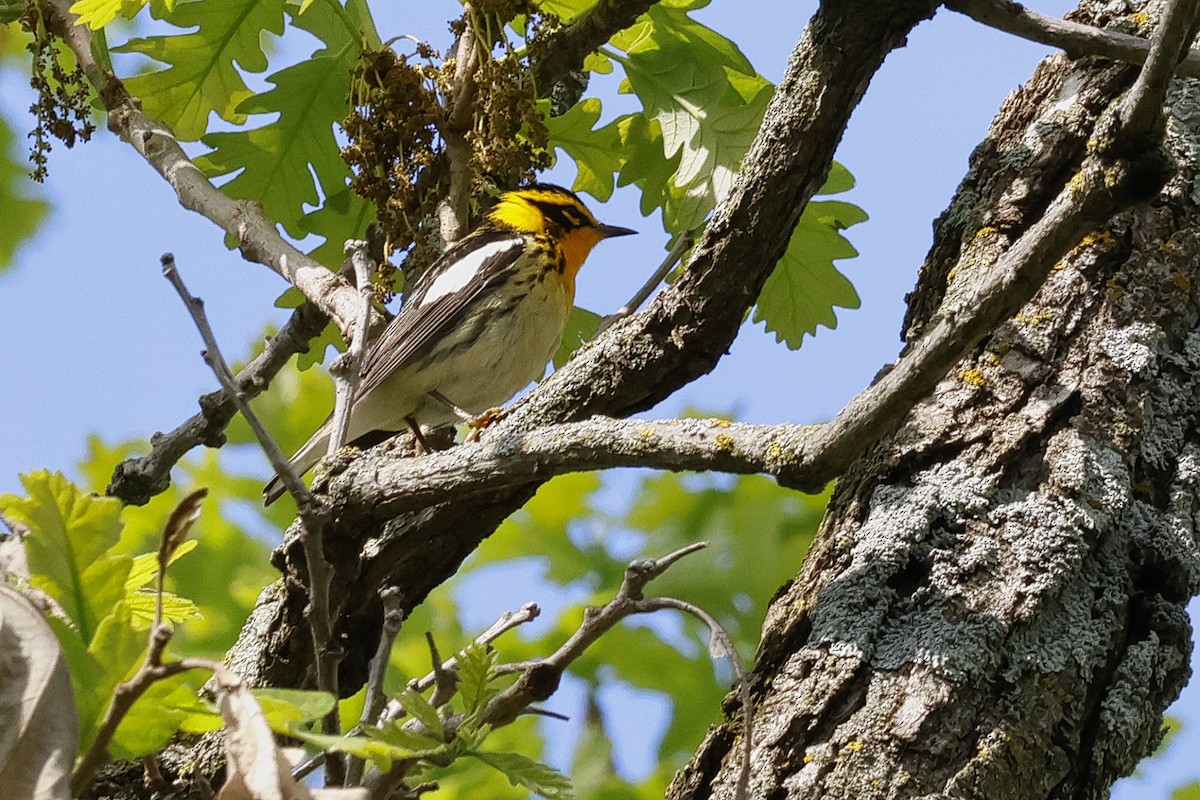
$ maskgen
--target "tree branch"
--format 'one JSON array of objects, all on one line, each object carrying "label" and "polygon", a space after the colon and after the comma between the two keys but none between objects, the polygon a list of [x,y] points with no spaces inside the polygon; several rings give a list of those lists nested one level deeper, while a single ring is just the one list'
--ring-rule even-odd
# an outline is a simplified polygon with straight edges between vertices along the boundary
[{"label": "tree branch", "polygon": [[585,57],[609,40],[613,35],[633,24],[636,19],[654,5],[656,0],[600,0],[590,9],[568,25],[548,37],[545,47],[546,56],[540,59],[533,67],[535,81],[540,95],[546,96],[558,81],[569,73],[582,68]]},{"label": "tree branch", "polygon": [[476,74],[479,67],[480,48],[473,20],[473,10],[470,3],[464,3],[462,19],[463,30],[455,46],[455,70],[450,92],[446,99],[446,119],[441,128],[448,163],[449,189],[446,197],[439,201],[437,208],[440,235],[446,247],[461,238],[468,219],[471,180],[469,174],[470,148],[466,138],[474,120],[477,87]]},{"label": "tree branch", "polygon": [[[1032,41],[1060,48],[1073,58],[1084,56],[1099,56],[1137,65],[1144,63],[1150,50],[1150,41],[1140,37],[1056,18],[1033,11],[1012,0],[947,0],[945,7],[995,29]],[[1174,74],[1187,77],[1200,77],[1200,52],[1190,51],[1178,65]]]},{"label": "tree branch", "polygon": [[[91,29],[76,24],[78,17],[70,12],[71,0],[45,0],[52,13],[54,28],[71,50],[108,112],[108,127],[137,151],[174,189],[181,205],[208,218],[237,240],[243,257],[268,267],[295,286],[312,302],[338,324],[348,341],[353,330],[358,307],[357,293],[346,281],[287,242],[255,203],[232,200],[209,181],[181,148],[166,124],[142,113],[136,101],[129,96],[119,79],[104,70],[93,56]],[[382,319],[376,316],[373,325]]]},{"label": "tree branch", "polygon": [[[200,411],[167,434],[156,433],[151,439],[151,452],[147,455],[126,459],[116,466],[105,493],[132,505],[143,505],[170,485],[170,471],[187,452],[199,445],[218,447],[225,443],[224,430],[238,411],[228,394],[222,390],[199,397]],[[296,309],[278,333],[268,339],[263,351],[249,362],[233,379],[243,397],[251,399],[265,391],[270,382],[295,354],[307,351],[313,338],[320,333],[329,320],[312,303],[305,303]]]},{"label": "tree branch", "polygon": [[647,585],[680,559],[707,547],[708,542],[698,542],[657,559],[637,559],[627,566],[622,583],[616,595],[601,608],[588,608],[578,629],[552,655],[530,662],[506,665],[497,670],[498,674],[517,672],[521,674],[514,683],[490,700],[482,716],[483,720],[497,728],[509,724],[533,704],[546,699],[555,691],[566,668],[620,621],[634,614],[651,612],[665,606],[652,602],[661,598],[644,598],[644,591]]},{"label": "tree branch", "polygon": [[858,396],[812,438],[813,474],[819,481],[798,485],[813,491],[844,470],[881,434],[880,423],[891,419],[891,429],[897,427],[914,404],[932,391],[948,369],[1004,320],[1010,318],[1033,297],[1055,265],[1088,233],[1118,212],[1155,196],[1171,175],[1171,167],[1161,147],[1162,108],[1173,67],[1195,32],[1196,0],[1176,0],[1166,8],[1151,43],[1151,54],[1132,89],[1097,122],[1090,154],[1037,221],[987,271],[986,277],[976,290],[946,305],[897,364]]},{"label": "tree branch", "polygon": [[814,458],[807,444],[819,426],[742,424],[715,419],[645,421],[594,417],[579,422],[545,426],[526,431],[496,435],[417,458],[393,459],[381,464],[370,458],[352,461],[343,472],[327,474],[328,490],[336,516],[340,499],[353,497],[353,502],[370,505],[384,518],[439,503],[455,502],[571,472],[620,467],[646,467],[676,471],[688,470],[773,475],[785,486],[808,485],[819,479],[810,472]]}]

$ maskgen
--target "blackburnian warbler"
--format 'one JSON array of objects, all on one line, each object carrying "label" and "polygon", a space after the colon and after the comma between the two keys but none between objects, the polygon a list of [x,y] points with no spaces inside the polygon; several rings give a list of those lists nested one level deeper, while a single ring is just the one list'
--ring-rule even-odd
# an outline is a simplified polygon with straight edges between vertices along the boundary
[{"label": "blackburnian warbler", "polygon": [[[574,298],[576,275],[592,248],[602,239],[636,233],[629,229],[600,223],[573,192],[548,184],[537,184],[503,194],[480,225],[456,243],[428,269],[408,293],[402,309],[368,350],[362,365],[360,383],[351,407],[347,443],[377,442],[385,435],[411,428],[420,437],[420,427],[437,427],[481,413],[505,402],[540,375],[561,341]],[[291,459],[291,466],[301,475],[325,455],[331,433],[329,419]],[[264,487],[264,499],[268,505],[284,492],[277,477]]]}]

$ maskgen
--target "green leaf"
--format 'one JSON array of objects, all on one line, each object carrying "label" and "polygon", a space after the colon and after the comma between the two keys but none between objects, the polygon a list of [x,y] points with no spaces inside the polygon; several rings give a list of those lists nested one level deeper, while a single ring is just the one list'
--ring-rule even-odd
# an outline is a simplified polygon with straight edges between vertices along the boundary
[{"label": "green leaf", "polygon": [[574,796],[570,781],[562,774],[553,768],[518,753],[498,753],[470,750],[466,753],[491,766],[505,775],[513,786],[521,786],[550,800],[568,800]]},{"label": "green leaf", "polygon": [[595,4],[595,0],[539,0],[538,5],[544,12],[555,14],[564,22],[568,22],[575,17]]},{"label": "green leaf", "polygon": [[167,122],[181,140],[198,140],[207,129],[209,113],[215,112],[226,121],[243,125],[247,114],[237,107],[253,94],[241,78],[238,68],[254,73],[264,72],[268,63],[262,47],[262,33],[281,35],[284,29],[284,0],[198,0],[178,4],[166,21],[179,28],[198,28],[195,32],[131,40],[113,51],[140,53],[169,66],[165,69],[127,78],[125,83],[130,92],[140,99],[146,113]]},{"label": "green leaf", "polygon": [[118,13],[128,19],[132,19],[146,5],[149,0],[78,0],[69,10],[80,17],[76,24],[86,25],[94,30],[102,28],[115,18]]},{"label": "green leaf", "polygon": [[[128,595],[141,588],[148,586],[156,580],[158,569],[157,552],[143,554],[134,558],[124,586]],[[194,539],[189,539],[179,546],[173,553],[169,561],[171,565],[182,556],[191,551],[198,545],[198,541]]]},{"label": "green leaf", "polygon": [[835,329],[837,322],[834,307],[857,308],[860,303],[854,287],[833,265],[834,260],[854,257],[858,253],[839,232],[845,228],[866,220],[867,216],[858,206],[838,201],[812,201],[806,208],[789,243],[787,250],[764,285],[753,316],[754,321],[765,323],[766,330],[773,333],[791,349],[799,348],[805,334],[814,335],[819,324]]},{"label": "green leaf", "polygon": [[[326,237],[326,243],[313,255],[333,267],[341,261],[340,249],[346,237],[361,236],[372,216],[370,205],[348,190],[351,172],[340,156],[340,148],[333,131],[346,114],[352,67],[356,66],[362,40],[378,39],[364,3],[350,2],[344,16],[335,14],[327,4],[315,5],[302,15],[293,16],[293,25],[315,35],[326,45],[307,59],[276,72],[267,79],[275,88],[241,101],[237,109],[240,113],[277,115],[273,122],[254,129],[210,134],[203,141],[214,150],[195,161],[210,177],[239,173],[221,188],[231,197],[257,201],[271,218],[281,223],[290,235],[300,238],[311,232]],[[326,203],[316,213],[310,210],[319,203],[323,194]],[[346,19],[357,25],[353,30],[347,29]]]},{"label": "green leaf", "polygon": [[[332,269],[338,268],[342,262],[344,242],[348,239],[363,238],[368,225],[377,218],[374,205],[346,188],[332,192],[325,186],[326,200],[319,209],[305,213],[300,222],[301,227],[308,233],[325,238],[324,243],[310,251],[309,255],[317,261]],[[309,353],[299,355],[299,369],[305,369],[303,363],[306,358],[316,358],[315,363],[320,363],[327,347],[331,344],[335,347],[342,346],[342,339],[332,322],[325,330],[320,340],[311,343]]]},{"label": "green leaf", "polygon": [[[652,196],[663,199],[664,221],[669,233],[680,233],[697,227],[731,188],[732,179],[759,126],[773,87],[756,72],[734,43],[687,16],[685,9],[654,6],[632,27],[613,38],[613,44],[627,51],[620,61],[627,74],[627,87],[641,98],[647,116],[658,124],[663,150],[658,159],[680,157],[676,171],[664,187],[650,187]],[[623,175],[622,184],[634,181]]]},{"label": "green leaf", "polygon": [[313,733],[298,728],[292,730],[289,735],[315,746],[324,751],[333,751],[345,753],[371,762],[384,771],[389,770],[394,761],[413,757],[412,753],[381,740],[360,736],[330,735]]},{"label": "green leaf", "polygon": [[402,707],[410,715],[419,721],[438,739],[445,739],[445,730],[437,710],[419,693],[412,689],[407,688],[399,695],[398,699]]},{"label": "green leaf", "polygon": [[[133,623],[139,630],[148,629],[154,622],[157,607],[156,592],[149,590],[141,590],[126,597],[125,601],[130,610]],[[163,620],[169,623],[181,623],[191,619],[201,619],[203,615],[197,605],[190,600],[164,591],[163,596]]]},{"label": "green leaf", "polygon": [[833,161],[830,170],[825,182],[816,194],[823,195],[842,193],[851,189],[856,185],[855,179],[846,167],[838,162]]},{"label": "green leaf", "polygon": [[489,700],[497,694],[498,690],[493,672],[498,660],[498,654],[491,647],[472,643],[457,660],[457,669],[459,676],[458,690],[463,703],[465,713],[469,715],[477,712],[483,708]]},{"label": "green leaf", "polygon": [[666,157],[661,129],[658,121],[639,114],[622,117],[610,125],[619,135],[620,147],[626,155],[626,160],[618,180],[618,186],[635,185],[643,191],[640,207],[642,215],[649,215],[657,208],[665,208],[672,200],[672,179],[678,167],[681,157],[678,153],[670,158]]},{"label": "green leaf", "polygon": [[394,720],[380,728],[366,728],[364,732],[373,739],[385,742],[403,751],[407,757],[426,755],[442,751],[446,748],[445,742],[421,734],[403,727],[406,720]]},{"label": "green leaf", "polygon": [[0,24],[6,24],[17,21],[24,12],[28,4],[23,0],[0,0]]},{"label": "green leaf", "polygon": [[328,692],[275,688],[257,688],[250,691],[258,702],[272,729],[279,733],[289,734],[297,724],[309,723],[323,717],[335,707],[336,699]]},{"label": "green leaf", "polygon": [[572,187],[576,192],[586,192],[603,203],[612,196],[615,178],[626,158],[620,146],[619,133],[611,126],[594,130],[601,113],[601,100],[589,96],[560,116],[546,118],[551,144],[564,150],[576,163],[577,174]]},{"label": "green leaf", "polygon": [[[29,196],[27,189],[31,183],[29,176],[29,165],[18,161],[12,157],[15,143],[15,137],[6,118],[0,115],[0,208],[4,208],[4,224],[0,226],[0,272],[12,265],[15,254],[19,246],[30,239],[46,217],[49,207],[45,200]],[[0,2],[0,25],[13,20],[3,20],[6,10],[4,4]],[[25,2],[19,2],[16,9],[18,17],[25,7]]]},{"label": "green leaf", "polygon": [[1194,781],[1176,788],[1171,792],[1171,800],[1200,800],[1200,781]]},{"label": "green leaf", "polygon": [[117,759],[128,760],[159,752],[181,728],[183,722],[190,716],[184,705],[187,698],[194,698],[196,689],[186,683],[187,676],[182,674],[153,683],[121,720],[110,748]]},{"label": "green leaf", "polygon": [[271,75],[267,80],[277,88],[249,98],[238,106],[238,111],[248,114],[278,114],[278,120],[253,130],[208,134],[202,140],[214,150],[195,161],[211,177],[241,172],[221,188],[228,196],[259,202],[267,215],[281,223],[292,236],[301,237],[307,233],[302,224],[306,206],[316,206],[320,199],[311,169],[326,190],[343,190],[351,173],[340,158],[333,125],[345,115],[350,75],[344,58],[316,56]]},{"label": "green leaf", "polygon": [[132,563],[128,556],[113,555],[110,551],[117,545],[121,530],[119,500],[86,495],[59,473],[38,471],[20,476],[29,498],[7,495],[0,497],[0,508],[29,527],[32,532],[25,542],[32,584],[50,595],[63,609],[75,625],[85,645],[91,643],[101,621],[111,613],[124,596],[124,584]]}]

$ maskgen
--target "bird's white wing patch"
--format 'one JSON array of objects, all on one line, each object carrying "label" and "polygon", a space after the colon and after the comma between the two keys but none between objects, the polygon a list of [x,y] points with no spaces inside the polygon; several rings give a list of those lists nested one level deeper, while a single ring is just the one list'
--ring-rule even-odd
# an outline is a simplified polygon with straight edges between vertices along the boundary
[{"label": "bird's white wing patch", "polygon": [[515,247],[524,247],[524,241],[520,238],[511,238],[484,245],[466,255],[434,280],[420,302],[422,306],[435,302],[443,297],[456,293],[465,288],[487,260],[492,257]]}]

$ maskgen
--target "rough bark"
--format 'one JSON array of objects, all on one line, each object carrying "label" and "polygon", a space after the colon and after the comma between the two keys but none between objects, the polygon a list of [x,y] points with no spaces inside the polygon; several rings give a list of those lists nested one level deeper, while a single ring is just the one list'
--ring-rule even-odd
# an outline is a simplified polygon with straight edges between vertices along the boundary
[{"label": "rough bark", "polygon": [[[840,482],[817,540],[797,578],[772,602],[754,674],[756,736],[750,796],[766,798],[1105,798],[1114,779],[1127,774],[1160,740],[1162,713],[1188,679],[1191,636],[1185,605],[1200,589],[1197,522],[1200,505],[1200,199],[1195,161],[1200,149],[1200,82],[1178,79],[1171,92],[1168,148],[1180,171],[1158,197],[1093,232],[1059,264],[1033,300],[947,376],[894,434],[867,453]],[[914,335],[951,299],[970,288],[1074,173],[1099,115],[1134,78],[1125,66],[1052,57],[1007,101],[935,233],[935,243],[911,300],[907,331]],[[731,697],[731,721],[714,728],[668,795],[672,798],[733,797],[740,744],[737,702]]]}]

